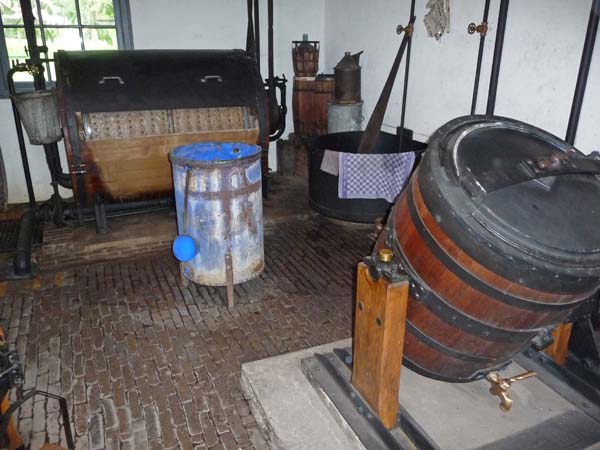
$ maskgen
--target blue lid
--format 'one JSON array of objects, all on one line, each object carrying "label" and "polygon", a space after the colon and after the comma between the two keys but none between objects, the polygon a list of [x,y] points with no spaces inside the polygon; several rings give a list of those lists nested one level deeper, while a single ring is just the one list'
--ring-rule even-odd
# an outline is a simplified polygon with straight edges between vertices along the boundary
[{"label": "blue lid", "polygon": [[261,151],[260,146],[243,143],[229,142],[201,142],[177,147],[171,151],[170,157],[173,162],[188,163],[196,161],[201,162],[228,161],[240,159],[254,155]]}]

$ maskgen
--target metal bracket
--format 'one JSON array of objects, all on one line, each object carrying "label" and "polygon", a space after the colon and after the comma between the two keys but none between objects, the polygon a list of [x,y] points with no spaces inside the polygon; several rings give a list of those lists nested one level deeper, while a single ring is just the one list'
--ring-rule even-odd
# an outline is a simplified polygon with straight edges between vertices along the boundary
[{"label": "metal bracket", "polygon": [[477,33],[481,36],[486,36],[488,29],[488,24],[487,22],[483,22],[478,25],[472,22],[468,26],[467,30],[470,35]]},{"label": "metal bracket", "polygon": [[382,277],[391,283],[395,283],[404,281],[408,279],[403,267],[394,254],[393,251],[388,248],[383,248],[378,251],[377,257],[369,256],[364,258],[363,262],[367,265],[371,278],[376,281]]},{"label": "metal bracket", "polygon": [[82,174],[86,174],[87,172],[85,163],[81,163],[79,164],[71,164],[70,169],[71,173],[77,175]]},{"label": "metal bracket", "polygon": [[406,27],[402,25],[401,24],[397,26],[396,31],[397,34],[399,35],[403,33],[404,31],[408,36],[412,36],[412,35],[414,31],[414,27],[412,23],[409,23]]}]

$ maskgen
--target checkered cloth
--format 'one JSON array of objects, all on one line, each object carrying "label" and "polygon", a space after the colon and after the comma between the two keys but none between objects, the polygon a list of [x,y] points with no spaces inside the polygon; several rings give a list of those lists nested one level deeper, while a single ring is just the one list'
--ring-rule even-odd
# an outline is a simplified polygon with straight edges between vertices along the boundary
[{"label": "checkered cloth", "polygon": [[338,197],[349,199],[355,198],[372,199],[382,198],[392,203],[402,190],[412,170],[416,155],[412,152],[396,154],[356,154],[339,152],[339,172]]}]

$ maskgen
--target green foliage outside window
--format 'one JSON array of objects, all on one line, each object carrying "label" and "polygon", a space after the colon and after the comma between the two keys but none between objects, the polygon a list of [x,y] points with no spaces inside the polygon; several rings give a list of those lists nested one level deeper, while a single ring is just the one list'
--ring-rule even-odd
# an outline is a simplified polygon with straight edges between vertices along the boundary
[{"label": "green foliage outside window", "polygon": [[[56,50],[89,50],[114,49],[118,48],[113,0],[33,0],[32,5],[36,22],[38,45],[45,43],[48,48],[48,54],[50,58]],[[22,19],[19,0],[0,0],[0,9],[9,61],[26,59],[26,39]],[[53,64],[48,64],[49,78],[54,80],[54,71]],[[20,74],[14,80],[19,81],[27,81],[28,75]],[[79,16],[77,8],[77,1],[79,6]]]}]

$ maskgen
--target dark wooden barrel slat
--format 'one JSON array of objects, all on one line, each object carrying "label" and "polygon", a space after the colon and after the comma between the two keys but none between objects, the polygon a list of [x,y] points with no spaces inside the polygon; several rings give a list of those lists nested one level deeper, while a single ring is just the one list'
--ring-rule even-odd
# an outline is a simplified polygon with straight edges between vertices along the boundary
[{"label": "dark wooden barrel slat", "polygon": [[307,77],[295,77],[293,84],[292,106],[294,126],[295,133],[304,136],[313,134],[315,130],[315,78]]},{"label": "dark wooden barrel slat", "polygon": [[509,357],[523,347],[523,341],[511,342],[500,342],[497,340],[486,339],[468,332],[458,333],[456,327],[448,323],[439,316],[430,310],[422,303],[411,296],[408,308],[408,314],[413,325],[421,330],[426,330],[427,335],[432,339],[448,347],[455,348],[460,348],[463,353],[474,356],[485,356],[493,358]]},{"label": "dark wooden barrel slat", "polygon": [[467,315],[494,326],[506,329],[519,330],[540,328],[557,322],[563,319],[568,312],[562,311],[551,312],[528,311],[510,306],[477,290],[453,273],[436,257],[417,231],[414,224],[409,218],[407,193],[411,191],[406,191],[401,198],[395,212],[396,230],[400,246],[408,263],[426,284],[440,297]]},{"label": "dark wooden barrel slat", "polygon": [[436,221],[424,202],[419,184],[416,179],[412,186],[413,196],[414,202],[417,207],[420,218],[427,229],[440,247],[460,265],[466,270],[477,275],[480,280],[505,292],[516,297],[520,297],[532,301],[554,304],[557,303],[575,303],[589,297],[594,292],[587,292],[583,294],[573,295],[539,291],[506,279],[500,276],[474,260],[458,247],[443,231]]}]

